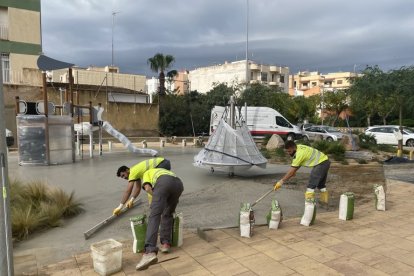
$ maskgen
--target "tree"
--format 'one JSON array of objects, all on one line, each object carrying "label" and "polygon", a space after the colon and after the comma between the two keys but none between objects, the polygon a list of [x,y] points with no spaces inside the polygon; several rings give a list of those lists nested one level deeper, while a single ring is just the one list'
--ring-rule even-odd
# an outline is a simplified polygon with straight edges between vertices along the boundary
[{"label": "tree", "polygon": [[377,66],[372,67],[368,66],[362,73],[362,77],[355,78],[350,80],[352,86],[349,88],[351,107],[351,109],[354,114],[359,114],[362,116],[366,117],[367,122],[367,126],[371,126],[371,118],[378,112],[378,108],[381,104],[381,99],[382,95],[377,92],[380,91],[384,91],[384,81],[386,74]]},{"label": "tree", "polygon": [[171,55],[165,55],[165,56],[161,53],[157,53],[151,58],[147,59],[147,64],[150,66],[151,70],[159,74],[159,89],[158,93],[162,96],[166,94],[165,91],[165,70],[166,70],[172,66],[175,60],[175,58]]},{"label": "tree", "polygon": [[167,76],[166,80],[169,86],[170,90],[167,91],[170,93],[174,93],[178,90],[177,89],[176,87],[174,90],[171,90],[172,83],[174,82],[174,78],[178,75],[178,71],[176,70],[172,70],[168,72],[167,71]]},{"label": "tree", "polygon": [[340,114],[348,108],[348,100],[347,102],[348,94],[347,96],[348,92],[347,90],[333,90],[332,92],[328,92],[324,94],[324,111],[326,111],[334,115],[334,118],[332,122],[332,126],[334,126],[339,118]]}]

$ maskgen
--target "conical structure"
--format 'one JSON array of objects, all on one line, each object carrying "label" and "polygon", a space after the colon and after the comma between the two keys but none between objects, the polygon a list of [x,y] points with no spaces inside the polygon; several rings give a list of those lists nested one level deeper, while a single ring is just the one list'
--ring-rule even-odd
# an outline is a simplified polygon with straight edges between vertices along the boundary
[{"label": "conical structure", "polygon": [[255,166],[266,167],[267,161],[259,151],[251,135],[249,130],[245,124],[241,123],[234,129],[222,119],[221,119],[217,128],[210,137],[205,148],[196,155],[194,159],[194,165],[201,167],[248,167]]}]

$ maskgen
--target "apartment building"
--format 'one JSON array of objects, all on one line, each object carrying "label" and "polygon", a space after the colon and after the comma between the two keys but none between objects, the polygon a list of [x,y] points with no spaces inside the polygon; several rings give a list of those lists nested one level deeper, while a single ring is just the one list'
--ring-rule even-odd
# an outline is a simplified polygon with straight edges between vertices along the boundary
[{"label": "apartment building", "polygon": [[312,72],[304,71],[297,74],[289,76],[289,94],[293,96],[303,96],[307,97],[325,92],[332,91],[336,89],[344,89],[350,87],[350,79],[357,77],[357,74],[352,72],[338,72],[334,73],[322,74],[316,71]]},{"label": "apartment building", "polygon": [[[108,100],[113,102],[138,103],[148,103],[148,98],[146,92],[146,77],[142,75],[126,74],[119,73],[119,67],[113,66],[98,67],[96,66],[91,66],[87,68],[73,67],[72,69],[72,73],[75,85],[88,85],[100,87],[99,90],[105,91],[110,90],[108,93]],[[47,73],[48,81],[55,83],[69,83],[69,74],[68,69],[61,69],[59,70],[54,70]],[[114,88],[122,88],[130,90],[130,92],[113,92]]]},{"label": "apartment building", "polygon": [[[39,79],[33,78],[38,74],[37,63],[37,59],[42,50],[41,37],[41,7],[40,0],[0,0],[0,42],[2,69],[3,82],[7,84],[39,84]],[[36,79],[35,83],[32,82]]]},{"label": "apartment building", "polygon": [[247,82],[252,84],[255,83],[259,83],[271,86],[280,87],[284,92],[288,93],[288,86],[289,68],[281,66],[262,64],[249,60],[247,67],[245,59],[240,61],[228,62],[222,64],[198,68],[194,70],[189,71],[188,78],[191,85],[191,90],[196,90],[200,93],[205,93],[211,90],[214,86],[214,84],[221,83],[225,83],[230,86],[237,85],[245,85]]},{"label": "apartment building", "polygon": [[[182,71],[179,71],[177,75],[171,80],[170,81],[167,77],[165,80],[165,86],[167,93],[174,93],[178,95],[183,95],[189,92],[190,92],[189,72],[185,70]],[[159,88],[159,81],[158,77],[153,77],[151,78],[146,80],[146,90],[148,94],[153,95],[157,93]]]}]

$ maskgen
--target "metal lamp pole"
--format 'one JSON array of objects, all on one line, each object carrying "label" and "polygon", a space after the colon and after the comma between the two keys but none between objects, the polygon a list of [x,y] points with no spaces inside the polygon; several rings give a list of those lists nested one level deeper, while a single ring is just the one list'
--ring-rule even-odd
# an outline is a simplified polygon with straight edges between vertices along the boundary
[{"label": "metal lamp pole", "polygon": [[[5,120],[1,119],[0,122],[0,164],[1,168],[0,172],[1,176],[1,188],[0,193],[1,197],[0,210],[0,275],[14,276],[13,255],[13,249],[11,227],[10,196],[10,190],[8,176],[7,147],[5,133]],[[3,74],[1,60],[0,61],[0,117],[5,119],[4,108],[3,85]]]},{"label": "metal lamp pole", "polygon": [[249,32],[249,0],[246,0],[246,54],[246,89],[247,89],[249,82],[249,75],[248,56],[249,46],[248,48]]}]

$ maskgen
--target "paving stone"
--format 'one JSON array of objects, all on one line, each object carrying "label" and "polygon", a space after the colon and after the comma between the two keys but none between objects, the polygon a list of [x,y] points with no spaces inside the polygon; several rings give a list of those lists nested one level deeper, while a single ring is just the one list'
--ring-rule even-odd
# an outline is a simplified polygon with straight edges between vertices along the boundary
[{"label": "paving stone", "polygon": [[360,252],[363,250],[362,248],[352,243],[346,242],[342,242],[328,247],[330,249],[340,254],[347,256],[351,256]]},{"label": "paving stone", "polygon": [[178,260],[171,261],[169,262],[161,263],[162,268],[163,268],[171,275],[179,275],[183,274],[190,273],[197,270],[202,270],[203,268],[199,263],[192,258],[190,257],[185,257],[187,258],[180,257],[180,259]]},{"label": "paving stone", "polygon": [[259,275],[290,275],[296,272],[295,271],[267,256],[262,253],[257,254],[236,259],[243,265]]},{"label": "paving stone", "polygon": [[282,262],[282,264],[303,275],[316,276],[314,275],[322,276],[327,275],[331,276],[338,275],[343,275],[335,270],[306,256],[302,255]]},{"label": "paving stone", "polygon": [[214,230],[212,231],[204,231],[205,235],[206,234],[208,242],[216,241],[231,237],[229,234],[224,232],[225,231],[219,230]]},{"label": "paving stone", "polygon": [[392,245],[387,244],[384,246],[385,245],[375,247],[370,249],[370,251],[377,253],[392,259],[399,261],[401,257],[410,253],[409,251],[396,247]]},{"label": "paving stone", "polygon": [[195,258],[199,263],[209,271],[216,275],[236,275],[248,271],[246,268],[232,258],[226,255],[222,252],[213,253]]},{"label": "paving stone", "polygon": [[284,245],[288,245],[290,244],[299,242],[304,240],[303,238],[299,237],[296,235],[282,230],[278,230],[277,233],[271,235],[271,237],[269,234],[269,238]]},{"label": "paving stone", "polygon": [[13,256],[14,271],[15,275],[37,275],[38,271],[36,257],[36,256],[31,254],[27,255]]},{"label": "paving stone", "polygon": [[338,258],[342,256],[334,251],[324,247],[320,246],[317,244],[310,241],[302,241],[300,242],[288,245],[288,247],[300,253],[318,261],[322,263]]},{"label": "paving stone", "polygon": [[391,275],[398,276],[405,276],[414,275],[414,267],[405,264],[394,260],[387,260],[389,261],[380,262],[374,265],[373,266],[373,267],[386,273]]},{"label": "paving stone", "polygon": [[258,253],[256,250],[235,238],[230,238],[211,243],[214,246],[220,250],[227,255],[232,257],[233,258],[238,258],[251,255]]},{"label": "paving stone", "polygon": [[271,241],[260,241],[249,245],[251,246],[258,251],[261,252],[266,255],[277,261],[280,261],[292,258],[297,256],[301,254],[293,250],[288,247],[274,241],[269,240]]},{"label": "paving stone", "polygon": [[306,240],[308,240],[317,244],[321,246],[327,247],[338,244],[343,242],[343,241],[334,237],[330,235],[322,235],[324,236],[315,237],[311,237]]},{"label": "paving stone", "polygon": [[405,254],[401,256],[400,257],[399,261],[409,265],[414,267],[414,253],[407,253],[409,254]]},{"label": "paving stone", "polygon": [[218,252],[219,250],[211,244],[197,237],[194,237],[189,239],[183,244],[182,249],[183,250],[188,254],[193,257],[194,257],[211,253]]},{"label": "paving stone", "polygon": [[382,271],[366,265],[350,258],[348,257],[343,257],[325,263],[325,266],[326,265],[340,272],[345,275],[359,276],[358,275],[364,276],[368,275],[373,276],[382,276],[389,275]]}]

